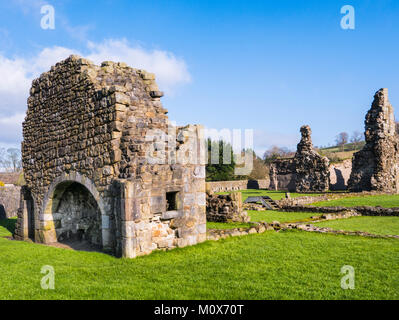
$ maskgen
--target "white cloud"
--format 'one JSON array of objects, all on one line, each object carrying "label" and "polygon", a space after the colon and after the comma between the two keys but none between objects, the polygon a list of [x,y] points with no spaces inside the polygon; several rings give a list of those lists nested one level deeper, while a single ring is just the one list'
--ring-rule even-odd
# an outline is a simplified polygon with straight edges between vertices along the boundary
[{"label": "white cloud", "polygon": [[135,68],[141,68],[156,74],[160,89],[170,96],[179,85],[190,82],[191,78],[184,60],[177,58],[170,52],[158,50],[146,50],[140,47],[136,47],[130,46],[126,40],[107,40],[101,43],[89,42],[86,55],[74,49],[56,46],[44,49],[35,56],[27,58],[9,58],[0,54],[0,143],[18,143],[21,139],[21,125],[26,109],[26,101],[29,95],[29,91],[32,80],[40,75],[41,73],[49,70],[51,66],[73,54],[77,54],[85,57],[98,64],[104,61],[126,62],[129,65]]},{"label": "white cloud", "polygon": [[[29,90],[31,80],[29,78],[27,74],[26,65],[25,61],[21,59],[10,59],[0,56],[0,119],[4,120],[19,112],[22,113],[26,108],[26,101]],[[6,134],[3,129],[0,132],[0,141],[2,140],[2,136]]]},{"label": "white cloud", "polygon": [[18,113],[9,117],[4,117],[0,118],[0,139],[2,145],[6,144],[7,145],[18,145],[22,138],[21,123],[23,122],[25,115],[24,113]]},{"label": "white cloud", "polygon": [[175,87],[181,84],[188,83],[191,81],[191,77],[187,69],[186,63],[181,59],[175,57],[172,53],[164,51],[156,50],[148,51],[138,46],[132,48],[126,40],[107,40],[99,44],[89,42],[88,46],[91,53],[86,57],[98,64],[104,61],[119,61],[124,62],[133,67],[145,69],[146,71],[155,73],[157,78],[158,83],[161,89],[168,93],[173,93]]},{"label": "white cloud", "polygon": [[36,78],[43,72],[50,70],[51,66],[55,65],[56,63],[61,61],[65,59],[69,56],[73,54],[82,55],[78,51],[62,47],[55,46],[55,47],[43,49],[37,56],[29,60],[29,66],[27,66],[27,70],[29,74],[31,74],[32,78]]}]

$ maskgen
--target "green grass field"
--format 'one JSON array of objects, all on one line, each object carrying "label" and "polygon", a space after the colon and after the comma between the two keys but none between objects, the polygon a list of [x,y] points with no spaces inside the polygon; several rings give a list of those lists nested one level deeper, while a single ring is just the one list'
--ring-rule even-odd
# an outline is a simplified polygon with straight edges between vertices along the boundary
[{"label": "green grass field", "polygon": [[[216,241],[209,241],[195,246],[164,252],[155,252],[151,255],[132,259],[119,259],[103,253],[73,251],[36,244],[9,240],[15,226],[16,219],[0,221],[0,299],[216,299],[257,299],[261,300],[274,299],[399,299],[399,244],[398,239],[377,239],[353,236],[322,234],[299,231],[268,232]],[[351,231],[365,231],[377,234],[399,234],[399,217],[356,217],[349,219],[321,222],[316,225]],[[271,211],[248,211],[252,221],[280,222],[307,221],[316,213],[290,213]],[[344,290],[340,287],[341,277],[340,270],[345,264],[355,267],[355,290]],[[44,275],[39,272],[45,264],[55,268],[55,290],[42,290],[39,282]],[[225,228],[248,227],[250,224],[228,224],[208,223],[208,228]],[[379,196],[390,206],[396,201],[396,196]],[[369,205],[381,200],[374,197],[359,198]],[[248,190],[244,196],[254,195],[254,190]]]},{"label": "green grass field", "polygon": [[[270,223],[275,221],[284,222],[291,222],[310,221],[310,217],[317,216],[319,215],[315,213],[293,212],[266,211],[247,211],[251,219],[251,222],[257,222],[261,221]],[[225,229],[244,228],[248,228],[252,225],[248,223],[229,223],[211,222],[207,222],[207,229]]]},{"label": "green grass field", "polygon": [[341,206],[345,207],[364,206],[379,206],[387,208],[399,207],[399,195],[378,195],[374,196],[352,197],[346,198],[320,202],[314,203],[311,205],[316,206]]},{"label": "green grass field", "polygon": [[[276,233],[271,231],[263,234],[232,238],[215,242],[207,242],[196,246],[173,250],[169,252],[158,252],[131,260],[115,258],[106,254],[87,252],[78,252],[0,238],[0,299],[239,299],[399,299],[399,268],[393,267],[399,265],[399,240],[375,239],[330,235],[293,231]],[[343,290],[340,286],[341,277],[340,270],[343,265],[350,265],[355,268],[356,290]],[[39,282],[43,276],[40,272],[43,265],[52,265],[55,270],[55,290],[42,290]],[[10,235],[9,230],[0,226],[1,235]]]},{"label": "green grass field", "polygon": [[399,235],[399,217],[353,217],[353,218],[316,223],[314,224],[320,227],[328,227],[336,230],[353,231],[361,231],[368,232],[373,234],[382,235]]}]

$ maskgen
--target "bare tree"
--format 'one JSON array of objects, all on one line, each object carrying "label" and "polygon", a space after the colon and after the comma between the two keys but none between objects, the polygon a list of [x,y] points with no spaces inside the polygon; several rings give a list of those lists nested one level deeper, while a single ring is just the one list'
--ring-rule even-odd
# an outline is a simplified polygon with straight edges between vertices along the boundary
[{"label": "bare tree", "polygon": [[269,162],[279,158],[289,157],[293,155],[293,153],[287,148],[282,148],[275,146],[273,146],[265,152],[263,158],[265,162]]},{"label": "bare tree", "polygon": [[336,140],[337,145],[341,147],[341,151],[345,151],[344,150],[345,145],[348,143],[349,134],[345,132],[342,132],[337,135]]},{"label": "bare tree", "polygon": [[0,148],[0,166],[2,171],[11,172],[17,172],[21,171],[22,167],[21,153],[19,149],[15,148],[10,148],[6,150],[4,148]]},{"label": "bare tree", "polygon": [[253,165],[253,169],[251,173],[248,177],[248,179],[253,180],[265,179],[268,177],[269,173],[269,169],[268,167],[262,159],[256,156],[254,158]]},{"label": "bare tree", "polygon": [[351,137],[351,143],[353,143],[355,148],[356,149],[357,149],[361,141],[363,141],[363,136],[364,138],[363,134],[358,131],[354,131]]}]

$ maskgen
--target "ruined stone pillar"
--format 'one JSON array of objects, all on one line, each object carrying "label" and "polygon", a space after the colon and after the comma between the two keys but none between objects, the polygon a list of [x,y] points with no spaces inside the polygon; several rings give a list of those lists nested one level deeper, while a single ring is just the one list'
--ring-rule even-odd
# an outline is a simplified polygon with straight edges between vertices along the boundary
[{"label": "ruined stone pillar", "polygon": [[395,126],[394,110],[388,99],[388,89],[381,89],[376,92],[371,108],[366,115],[365,126],[365,134],[366,144],[362,150],[354,154],[352,162],[352,172],[348,184],[349,190],[354,192],[367,191],[376,191],[394,193],[399,193],[399,140]]},{"label": "ruined stone pillar", "polygon": [[294,159],[296,176],[296,192],[324,192],[329,190],[329,159],[321,156],[314,150],[311,137],[311,128],[308,126],[302,126],[300,130],[302,137],[300,142],[298,145],[296,154]]}]

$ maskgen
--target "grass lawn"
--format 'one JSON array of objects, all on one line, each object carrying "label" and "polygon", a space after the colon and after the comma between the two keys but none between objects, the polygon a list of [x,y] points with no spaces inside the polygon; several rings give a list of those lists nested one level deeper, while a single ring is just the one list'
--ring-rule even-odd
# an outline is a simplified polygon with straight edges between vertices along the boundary
[{"label": "grass lawn", "polygon": [[399,207],[399,195],[378,195],[374,196],[352,197],[346,198],[320,202],[314,203],[311,205],[316,206],[341,206],[345,207],[364,206],[379,206],[387,208]]},{"label": "grass lawn", "polygon": [[[312,233],[297,231],[279,232],[270,231],[265,233],[227,239],[216,242],[210,241],[196,246],[173,250],[169,252],[157,252],[147,256],[134,259],[118,259],[105,254],[89,252],[78,252],[0,238],[0,299],[238,299],[399,299],[399,267],[399,241],[394,239],[376,239]],[[351,265],[356,269],[356,290],[343,290],[340,286],[342,275],[340,271],[343,265]],[[43,265],[52,265],[55,270],[55,290],[42,290],[39,282],[43,276],[40,272]],[[4,227],[0,227],[2,235],[10,233]]]},{"label": "grass lawn", "polygon": [[14,219],[12,219],[0,220],[0,237],[12,236],[12,234],[14,231],[17,220],[16,218]]},{"label": "grass lawn", "polygon": [[399,235],[399,217],[352,217],[352,218],[340,220],[328,221],[317,223],[314,224],[320,227],[328,227],[336,230],[353,231],[361,231],[368,232],[373,234],[382,235]]},{"label": "grass lawn", "polygon": [[[281,200],[285,198],[285,192],[277,191],[263,190],[250,189],[246,190],[236,191],[242,193],[242,198],[244,202],[249,196],[268,196],[272,198],[274,200]],[[312,196],[317,196],[321,194],[314,194],[294,193],[290,193],[291,197]],[[220,192],[219,194],[225,195],[230,193],[232,192]]]},{"label": "grass lawn", "polygon": [[249,216],[250,215],[252,223],[253,222],[261,221],[268,222],[278,221],[281,222],[289,222],[304,221],[309,220],[310,217],[314,216],[318,216],[318,214],[316,213],[296,212],[290,212],[268,211],[248,211]]}]

